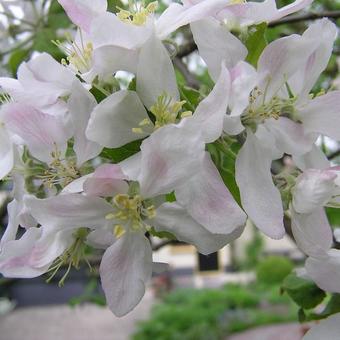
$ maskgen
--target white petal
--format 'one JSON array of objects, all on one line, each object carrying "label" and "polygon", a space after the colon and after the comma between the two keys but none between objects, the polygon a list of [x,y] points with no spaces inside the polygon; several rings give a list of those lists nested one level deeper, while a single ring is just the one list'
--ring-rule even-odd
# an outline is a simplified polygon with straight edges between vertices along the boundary
[{"label": "white petal", "polygon": [[230,81],[229,71],[223,66],[221,70],[221,73],[216,84],[211,92],[204,100],[200,102],[195,111],[193,116],[189,118],[199,131],[201,131],[204,139],[205,143],[212,143],[222,135],[223,123],[229,101]]},{"label": "white petal", "polygon": [[223,123],[223,131],[229,135],[237,135],[241,133],[245,128],[242,123],[241,120],[240,116],[235,116],[225,115]]},{"label": "white petal", "polygon": [[219,234],[210,232],[192,218],[184,208],[177,203],[165,203],[158,207],[157,210],[156,217],[149,221],[155,228],[156,230],[163,231],[167,231],[174,234],[178,240],[192,244],[197,248],[199,252],[206,255],[214,252],[220,249],[237,238],[242,234],[244,228],[242,227],[236,228],[231,234]]},{"label": "white petal", "polygon": [[340,126],[340,91],[333,91],[309,101],[308,103],[299,109],[299,115],[304,127],[305,131],[312,133],[312,132],[322,134],[330,137],[336,140],[340,140],[340,131],[338,127]]},{"label": "white petal", "polygon": [[85,181],[93,175],[93,173],[86,175],[76,179],[70,183],[65,187],[63,189],[61,193],[62,194],[78,193],[83,192],[83,186]]},{"label": "white petal", "polygon": [[14,164],[13,147],[11,140],[6,129],[2,124],[0,121],[0,180],[4,178],[12,169]]},{"label": "white petal", "polygon": [[221,9],[225,6],[225,0],[209,0],[207,1],[203,1],[196,3],[191,4],[191,6],[181,6],[178,4],[173,4],[168,7],[160,17],[157,22],[156,25],[157,34],[160,39],[165,39],[169,34],[173,32],[180,27],[188,24],[208,17],[213,16]]},{"label": "white petal", "polygon": [[2,110],[7,129],[20,137],[27,146],[32,155],[42,161],[46,162],[50,162],[52,159],[51,153],[56,151],[56,146],[61,155],[64,155],[67,146],[67,142],[70,137],[70,132],[61,119],[41,112],[30,106],[17,103],[11,103],[5,105]]},{"label": "white petal", "polygon": [[171,97],[175,101],[179,101],[179,94],[173,65],[168,52],[160,40],[153,35],[149,39],[143,46],[141,49],[139,58],[137,74],[137,91],[142,101],[147,108],[149,108],[156,103],[157,98],[164,93]]},{"label": "white petal", "polygon": [[6,242],[10,241],[11,240],[15,240],[19,225],[20,221],[19,220],[19,215],[22,208],[22,204],[16,200],[12,200],[7,206],[8,218],[8,224],[4,233],[0,241],[0,246]]},{"label": "white petal", "polygon": [[104,254],[102,260],[100,267],[100,273],[102,285],[104,290],[108,306],[115,315],[120,317],[125,315],[131,311],[140,301],[144,295],[145,291],[146,282],[150,280],[152,271],[152,251],[149,242],[141,232],[130,233],[125,235],[108,248]]},{"label": "white petal", "polygon": [[309,55],[300,71],[296,76],[299,78],[300,88],[293,87],[295,94],[299,94],[300,100],[308,98],[309,94],[321,73],[327,66],[332,53],[333,47],[338,31],[336,25],[326,18],[325,18],[312,24],[303,34],[303,38],[307,39],[311,39],[318,42],[318,44],[313,52]]},{"label": "white petal", "polygon": [[305,267],[307,271],[308,276],[322,289],[328,292],[336,293],[340,293],[340,251],[336,249],[332,249],[328,252],[326,257],[315,257],[317,258],[310,257],[306,260]]},{"label": "white petal", "polygon": [[197,44],[199,52],[208,67],[209,73],[216,82],[220,74],[222,62],[225,62],[226,67],[229,69],[233,68],[240,60],[244,60],[248,53],[247,48],[234,35],[230,33],[226,26],[222,24],[218,21],[212,18],[208,18],[203,20],[197,21],[191,24],[191,28],[196,45]]},{"label": "white petal", "polygon": [[293,234],[298,246],[302,251],[308,255],[317,257],[321,256],[327,252],[330,248],[333,241],[333,237],[331,228],[329,224],[323,208],[315,209],[312,213],[308,214],[300,214],[291,209],[292,219],[292,230]]},{"label": "white petal", "polygon": [[280,150],[285,153],[296,155],[301,155],[311,151],[311,150],[316,138],[317,137],[313,134],[306,135],[303,124],[297,123],[285,117],[281,117],[277,120],[273,118],[267,119],[264,123],[270,132],[275,136],[277,147]]},{"label": "white petal", "polygon": [[258,73],[263,80],[259,87],[265,95],[265,98],[269,101],[292,76],[301,69],[303,68],[308,58],[314,51],[318,45],[315,39],[294,34],[287,37],[281,38],[274,41],[267,46],[262,53],[258,62]]},{"label": "white petal", "polygon": [[310,168],[323,170],[330,167],[330,163],[326,156],[322,151],[322,150],[315,145],[313,145],[312,150],[309,152],[303,155],[297,156],[299,155],[294,155],[293,158],[294,163],[303,171]]},{"label": "white petal", "polygon": [[82,86],[80,82],[76,81],[73,85],[72,92],[70,98],[68,102],[68,107],[72,122],[74,130],[74,144],[73,148],[77,156],[77,166],[81,166],[85,162],[98,156],[102,149],[102,147],[98,144],[88,140],[85,134],[86,129],[89,121],[90,115],[97,103],[94,97]]},{"label": "white petal", "polygon": [[303,340],[322,340],[320,339],[329,340],[338,340],[339,336],[340,313],[338,313],[328,317],[327,319],[324,319],[312,326],[312,327],[306,334],[303,338]]},{"label": "white petal", "polygon": [[[129,23],[126,23],[119,19],[114,13],[107,12],[94,19],[91,24],[91,40],[93,43],[95,49],[104,46],[116,46],[128,49],[135,49],[144,44],[154,30],[153,20],[151,20],[144,25],[140,26],[133,25]],[[110,32],[110,34],[106,33]]]},{"label": "white petal", "polygon": [[336,188],[335,179],[337,178],[337,174],[334,171],[326,170],[308,169],[302,174],[297,178],[295,186],[293,192],[293,201],[292,203],[295,210],[299,213],[311,213],[316,209],[322,207],[328,203],[332,197],[335,192]]},{"label": "white petal", "polygon": [[285,233],[283,222],[283,208],[280,194],[273,182],[271,174],[271,168],[272,158],[270,152],[260,144],[259,140],[249,130],[247,139],[239,153],[236,162],[236,180],[240,190],[242,206],[255,225],[268,236],[275,239],[279,239],[283,237]]},{"label": "white petal", "polygon": [[149,119],[147,113],[137,94],[132,91],[122,90],[113,94],[101,102],[92,112],[86,133],[87,137],[103,146],[115,148],[122,146],[132,141],[140,139],[148,135],[148,133],[137,133],[133,132],[132,128],[139,128],[139,123],[145,119]]},{"label": "white petal", "polygon": [[91,70],[87,73],[82,75],[82,78],[89,83],[93,83],[92,82],[97,75],[101,79],[113,74],[119,71],[126,71],[134,74],[137,72],[138,50],[122,48],[117,46],[102,46],[102,47],[95,49],[93,53],[92,60],[93,64]]},{"label": "white petal", "polygon": [[192,217],[209,231],[217,234],[229,234],[239,227],[245,224],[247,216],[237,204],[232,196],[224,184],[222,179],[211,159],[209,154],[206,153],[201,169],[198,174],[175,190],[177,200],[188,212]]},{"label": "white petal", "polygon": [[130,157],[119,163],[119,165],[121,168],[124,174],[131,180],[137,181],[140,172],[141,166],[141,162],[142,156],[141,152],[139,152],[134,155]]},{"label": "white petal", "polygon": [[41,225],[50,226],[57,228],[73,228],[82,227],[94,229],[107,226],[111,223],[105,218],[108,213],[112,212],[112,206],[103,199],[96,197],[90,197],[79,194],[65,194],[45,199],[38,199],[32,196],[26,196],[24,200],[32,215]]},{"label": "white petal", "polygon": [[107,0],[57,0],[63,7],[72,22],[89,33],[91,26],[92,20],[98,15],[106,12],[107,8]]},{"label": "white petal", "polygon": [[112,231],[112,229],[97,229],[92,231],[91,231],[87,237],[86,242],[88,244],[92,247],[100,249],[105,249],[105,250],[113,244],[116,240]]},{"label": "white petal", "polygon": [[199,134],[192,131],[179,125],[168,125],[157,130],[147,139],[142,143],[141,148],[142,155],[140,169],[139,181],[141,189],[141,195],[146,198],[151,197],[170,192],[190,178],[197,171],[204,155],[204,144]]},{"label": "white petal", "polygon": [[251,92],[254,88],[258,81],[258,75],[255,69],[249,64],[245,62],[240,61],[230,71],[232,84],[230,100],[231,116],[240,116],[249,104],[249,97]]}]

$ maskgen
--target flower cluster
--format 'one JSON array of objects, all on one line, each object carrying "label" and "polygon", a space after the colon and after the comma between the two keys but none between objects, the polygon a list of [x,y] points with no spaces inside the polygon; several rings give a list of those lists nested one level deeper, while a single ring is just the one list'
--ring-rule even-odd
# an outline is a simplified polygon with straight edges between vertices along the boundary
[{"label": "flower cluster", "polygon": [[[332,233],[324,212],[323,206],[339,206],[340,169],[331,165],[314,143],[321,134],[340,141],[340,91],[310,95],[313,86],[328,63],[337,34],[336,26],[327,19],[316,21],[301,35],[294,35],[278,39],[265,47],[257,62],[257,68],[245,61],[250,52],[233,32],[264,22],[274,21],[306,7],[313,0],[298,0],[278,10],[274,0],[267,0],[261,3],[241,0],[185,0],[182,4],[172,3],[160,16],[156,15],[157,3],[136,2],[115,14],[107,11],[107,0],[58,0],[78,29],[74,38],[68,37],[66,42],[54,42],[67,54],[60,64],[46,53],[35,55],[31,60],[20,65],[16,79],[0,78],[2,104],[0,112],[0,178],[13,181],[13,200],[8,207],[9,223],[0,244],[0,273],[7,277],[31,278],[48,272],[52,278],[62,266],[67,268],[62,283],[70,269],[86,261],[89,248],[105,250],[100,267],[101,282],[110,308],[117,317],[124,315],[133,309],[143,297],[146,284],[154,271],[161,270],[164,264],[153,263],[149,235],[165,232],[172,234],[179,240],[192,244],[204,255],[218,250],[241,235],[249,218],[268,237],[279,239],[285,235],[284,213],[290,214],[296,243],[308,256],[304,273],[326,291],[340,292],[340,254],[332,246]],[[203,59],[215,84],[212,90],[195,106],[188,103],[177,83],[171,55],[164,42],[179,28],[189,24],[200,55]],[[236,157],[235,178],[240,194],[240,203],[228,190],[206,146],[217,141],[222,145],[228,158],[228,140],[235,137],[243,144]],[[114,161],[107,156],[135,141],[140,146],[133,155]],[[273,160],[281,159],[284,154],[291,155],[293,164],[274,176],[271,169]],[[115,76],[118,71],[133,73],[134,79],[128,87],[121,85]]]}]

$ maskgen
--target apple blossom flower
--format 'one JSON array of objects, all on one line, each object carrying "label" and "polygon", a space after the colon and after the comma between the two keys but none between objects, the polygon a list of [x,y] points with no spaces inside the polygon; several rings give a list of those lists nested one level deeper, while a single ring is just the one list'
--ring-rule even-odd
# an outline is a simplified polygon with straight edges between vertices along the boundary
[{"label": "apple blossom flower", "polygon": [[[264,233],[273,238],[280,238],[284,235],[283,218],[283,211],[280,194],[274,185],[270,171],[272,160],[280,158],[285,153],[298,156],[309,152],[318,134],[324,134],[336,139],[340,139],[340,134],[333,127],[338,125],[340,117],[337,113],[337,109],[340,96],[336,91],[310,99],[309,93],[320,73],[327,65],[337,33],[336,27],[326,18],[311,25],[302,36],[294,35],[276,40],[267,46],[259,58],[257,70],[242,61],[237,63],[230,71],[231,77],[231,98],[235,99],[229,102],[229,111],[224,120],[224,130],[227,134],[236,135],[246,131],[247,139],[237,156],[236,167],[236,180],[240,190],[242,205],[249,217]],[[220,58],[214,57],[207,61],[208,66],[225,60],[224,53],[228,51],[225,42],[221,40],[221,47],[217,52],[222,51]],[[210,57],[211,53],[207,50],[206,57]],[[215,65],[212,72],[218,72]],[[231,49],[228,53],[233,54],[235,50]]]},{"label": "apple blossom flower", "polygon": [[[83,184],[84,193],[66,193],[45,199],[38,199],[29,195],[24,201],[32,215],[42,226],[42,232],[46,230],[47,236],[51,230],[60,233],[60,237],[54,243],[47,257],[49,261],[35,254],[42,254],[40,247],[42,236],[38,238],[29,238],[31,233],[38,233],[39,229],[28,229],[24,240],[20,239],[15,243],[6,243],[3,253],[4,262],[0,261],[0,269],[6,274],[22,270],[27,274],[27,268],[33,267],[33,275],[39,270],[47,270],[45,264],[59,255],[61,249],[66,249],[64,233],[85,228],[89,229],[87,239],[89,244],[95,247],[106,249],[100,267],[101,279],[109,306],[116,316],[124,315],[134,308],[144,294],[146,282],[150,279],[152,268],[152,250],[144,234],[153,226],[156,230],[172,232],[180,240],[194,244],[200,252],[207,254],[215,251],[227,243],[240,236],[244,228],[245,216],[239,208],[237,214],[228,218],[234,219],[233,228],[223,233],[209,231],[195,218],[198,205],[192,206],[188,210],[178,202],[164,202],[163,195],[182,185],[192,176],[191,169],[200,167],[200,163],[204,162],[208,168],[204,171],[211,171],[211,160],[202,152],[204,145],[196,135],[183,135],[181,129],[173,125],[156,132],[143,143],[140,162],[128,161],[122,166],[105,164],[96,169],[92,176],[87,176]],[[24,243],[27,237],[33,251],[29,256],[25,252],[26,263],[21,255],[13,258],[13,253],[19,243]],[[201,206],[201,210],[206,214],[224,207],[223,189],[219,189],[222,194],[221,202],[212,201],[208,207]],[[181,148],[174,141],[185,144],[187,148]],[[139,164],[138,169],[133,164]],[[21,248],[26,252],[26,247]],[[37,263],[32,259],[38,259]]]}]

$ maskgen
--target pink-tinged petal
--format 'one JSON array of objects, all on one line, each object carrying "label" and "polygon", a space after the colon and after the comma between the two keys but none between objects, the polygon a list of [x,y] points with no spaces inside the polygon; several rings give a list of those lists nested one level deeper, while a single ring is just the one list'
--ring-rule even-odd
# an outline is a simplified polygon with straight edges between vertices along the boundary
[{"label": "pink-tinged petal", "polygon": [[50,162],[52,159],[51,153],[56,151],[56,148],[63,156],[67,146],[67,142],[70,137],[70,132],[61,119],[41,112],[30,106],[17,103],[10,103],[3,106],[3,116],[7,129],[22,139],[24,144],[27,145],[31,154],[38,159],[45,162]]},{"label": "pink-tinged petal", "polygon": [[142,143],[141,148],[142,155],[141,160],[139,180],[141,191],[141,195],[145,198],[152,197],[170,192],[187,181],[191,177],[195,174],[201,163],[204,153],[204,144],[199,133],[183,126],[177,125],[168,125],[157,130],[148,138]]},{"label": "pink-tinged petal", "polygon": [[306,334],[303,338],[303,340],[322,340],[320,339],[329,340],[337,340],[339,336],[340,313],[335,314],[330,316],[326,319],[321,320],[313,325],[312,327]]},{"label": "pink-tinged petal", "polygon": [[224,7],[226,3],[225,0],[205,0],[207,1],[196,2],[191,4],[191,6],[182,6],[178,4],[171,4],[164,12],[157,21],[156,26],[156,30],[157,34],[160,39],[165,39],[169,34],[173,32],[180,27],[202,19],[214,16]]},{"label": "pink-tinged petal", "polygon": [[128,49],[116,46],[103,46],[98,48],[93,51],[92,60],[92,67],[90,71],[82,75],[83,79],[90,83],[98,76],[100,80],[101,79],[105,79],[107,75],[116,73],[118,71],[125,71],[136,74],[137,70],[138,54],[138,49]]},{"label": "pink-tinged petal", "polygon": [[249,217],[260,230],[270,237],[275,239],[279,239],[283,237],[285,233],[283,222],[283,210],[280,192],[275,186],[272,179],[271,170],[272,157],[270,149],[266,149],[252,132],[248,131],[247,139],[239,153],[236,162],[236,180],[240,190],[242,206]]},{"label": "pink-tinged petal", "polygon": [[293,156],[293,160],[297,167],[298,167],[303,171],[311,168],[314,169],[319,169],[321,170],[326,169],[330,167],[330,163],[326,156],[322,151],[322,150],[315,145],[313,145],[312,150],[309,152],[303,155],[295,155]]},{"label": "pink-tinged petal", "polygon": [[98,197],[86,196],[79,194],[65,194],[45,199],[38,199],[32,196],[26,196],[24,200],[25,204],[29,209],[32,215],[41,225],[54,227],[58,229],[70,229],[84,227],[94,229],[108,226],[111,222],[106,219],[108,213],[112,212],[112,206],[103,199]]},{"label": "pink-tinged petal", "polygon": [[247,48],[232,34],[229,31],[226,27],[214,18],[208,18],[203,20],[197,21],[191,24],[191,28],[196,45],[197,44],[199,52],[208,67],[209,73],[216,82],[221,72],[221,65],[223,61],[229,70],[234,67],[240,60],[244,60],[248,53]]},{"label": "pink-tinged petal", "polygon": [[173,101],[179,101],[179,95],[174,68],[168,52],[161,41],[153,34],[141,48],[137,70],[137,92],[145,106],[148,108],[155,104],[160,95],[165,94],[170,97],[171,97]]},{"label": "pink-tinged petal", "polygon": [[73,242],[72,230],[56,230],[44,227],[36,228],[33,227],[28,229],[22,237],[18,240],[14,240],[4,243],[0,255],[0,271],[5,277],[28,278],[35,277],[45,273],[54,260],[60,256]]},{"label": "pink-tinged petal", "polygon": [[9,172],[13,169],[14,161],[13,145],[9,135],[4,125],[0,122],[0,180],[2,179],[9,174]]},{"label": "pink-tinged petal", "polygon": [[106,12],[107,8],[107,0],[58,0],[58,1],[68,15],[72,22],[84,30],[84,31],[89,32],[91,27],[92,20],[97,16],[101,14]]},{"label": "pink-tinged petal", "polygon": [[86,132],[87,137],[103,146],[114,148],[120,147],[132,141],[147,137],[151,132],[152,130],[140,133],[133,132],[133,128],[140,128],[139,123],[148,118],[147,112],[146,111],[136,92],[125,90],[115,92],[115,93],[108,97],[95,107],[92,113]]},{"label": "pink-tinged petal", "polygon": [[311,133],[317,133],[322,134],[339,141],[340,139],[340,91],[333,91],[309,101],[306,105],[302,106],[299,110],[299,115],[304,127],[305,131]]},{"label": "pink-tinged petal", "polygon": [[192,117],[187,118],[202,133],[205,143],[212,143],[221,136],[223,128],[223,122],[226,114],[229,101],[230,79],[229,71],[222,65],[221,73],[216,84],[210,94],[202,101],[198,105]]},{"label": "pink-tinged petal", "polygon": [[332,230],[330,226],[326,215],[323,208],[319,208],[308,214],[301,214],[297,213],[294,209],[291,209],[292,221],[292,231],[295,239],[299,248],[305,253],[310,256],[320,257],[324,255],[330,248],[332,244],[333,240]]},{"label": "pink-tinged petal", "polygon": [[284,117],[280,117],[279,119],[273,119],[275,118],[267,119],[264,123],[273,136],[275,136],[277,148],[285,153],[296,155],[301,155],[310,152],[317,137],[313,134],[306,135],[303,124],[297,123],[288,118]]},{"label": "pink-tinged petal", "polygon": [[227,244],[235,240],[242,234],[244,227],[235,228],[230,234],[224,234],[212,233],[205,228],[192,218],[186,210],[177,203],[165,203],[158,207],[157,210],[156,217],[148,222],[154,226],[157,231],[166,231],[174,234],[178,240],[192,244],[197,248],[199,252],[206,255],[214,252],[222,248]]},{"label": "pink-tinged petal", "polygon": [[325,256],[321,257],[309,257],[306,261],[305,266],[308,276],[322,289],[328,292],[335,293],[340,293],[340,251],[336,249],[331,249]]},{"label": "pink-tinged petal", "polygon": [[100,273],[102,285],[104,290],[108,306],[115,315],[120,317],[125,315],[135,308],[145,294],[146,283],[150,280],[152,272],[152,250],[149,242],[142,233],[136,232],[126,234],[118,240],[110,247],[104,253],[100,267]]},{"label": "pink-tinged petal", "polygon": [[199,172],[188,181],[175,190],[177,200],[197,222],[206,228],[209,232],[219,234],[229,234],[239,227],[245,224],[247,216],[238,205],[224,184],[222,179],[208,153],[206,153],[203,163]]},{"label": "pink-tinged petal", "polygon": [[126,175],[124,175],[121,169],[118,165],[112,164],[104,164],[97,168],[94,173],[93,176],[87,179],[84,184],[84,192],[89,195],[93,196],[112,197],[118,194],[123,194],[127,193],[129,186],[125,180],[128,179]]},{"label": "pink-tinged petal", "polygon": [[230,72],[232,85],[231,89],[230,102],[231,116],[235,117],[240,116],[249,104],[249,97],[251,92],[257,84],[258,80],[258,75],[255,69],[249,64],[245,62],[240,61],[232,68]]},{"label": "pink-tinged petal", "polygon": [[13,240],[3,243],[0,254],[0,272],[3,276],[7,277],[26,278],[30,278],[39,276],[45,272],[48,267],[42,268],[33,268],[29,262],[30,254],[35,244],[41,235],[41,231],[40,228],[29,228],[19,240]]},{"label": "pink-tinged petal", "polygon": [[326,170],[308,169],[302,174],[297,178],[295,186],[293,192],[293,201],[292,203],[295,210],[299,213],[307,214],[308,213],[312,213],[316,209],[322,207],[328,203],[331,199],[336,189],[335,179],[337,178],[337,174],[334,171]]},{"label": "pink-tinged petal", "polygon": [[81,166],[86,161],[94,158],[100,154],[102,147],[98,144],[87,139],[85,133],[90,117],[91,113],[97,104],[95,99],[90,92],[85,89],[80,82],[76,81],[73,85],[72,92],[68,103],[68,107],[74,131],[74,143],[73,148],[77,157],[77,166]]},{"label": "pink-tinged petal", "polygon": [[262,80],[259,86],[268,102],[272,97],[278,93],[278,92],[291,77],[304,67],[308,58],[315,50],[318,46],[318,42],[313,38],[293,34],[289,36],[278,39],[269,44],[262,53],[258,62],[258,70],[259,76]]},{"label": "pink-tinged petal", "polygon": [[295,94],[299,96],[299,102],[307,99],[310,92],[315,84],[321,73],[328,65],[332,52],[334,43],[337,36],[338,30],[335,24],[326,18],[325,18],[320,20],[311,25],[304,33],[302,37],[305,39],[310,39],[316,41],[317,45],[314,51],[309,55],[304,64],[295,76],[291,85]]}]

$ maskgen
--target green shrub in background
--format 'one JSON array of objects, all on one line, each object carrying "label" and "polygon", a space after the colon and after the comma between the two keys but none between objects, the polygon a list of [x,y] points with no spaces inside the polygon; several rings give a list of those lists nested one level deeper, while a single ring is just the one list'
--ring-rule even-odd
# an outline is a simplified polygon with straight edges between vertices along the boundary
[{"label": "green shrub in background", "polygon": [[[287,296],[280,296],[279,287],[274,288],[269,290],[255,284],[248,286],[229,284],[219,289],[181,289],[168,294],[161,303],[153,308],[150,319],[139,324],[137,333],[133,336],[133,340],[218,340],[225,339],[227,335],[256,326],[281,322],[296,321],[297,308]],[[277,304],[285,308],[277,308]]]},{"label": "green shrub in background", "polygon": [[293,270],[294,266],[291,260],[284,257],[276,256],[270,256],[261,261],[257,266],[256,271],[256,275],[258,283],[270,285],[275,284],[281,284],[284,278]]}]

